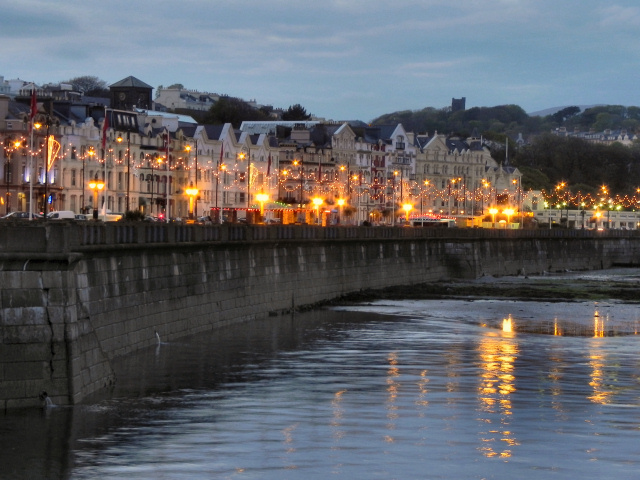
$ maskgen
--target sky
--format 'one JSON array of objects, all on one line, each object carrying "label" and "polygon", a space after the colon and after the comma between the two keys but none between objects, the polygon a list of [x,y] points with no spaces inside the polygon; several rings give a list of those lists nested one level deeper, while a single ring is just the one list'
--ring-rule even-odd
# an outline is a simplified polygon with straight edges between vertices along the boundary
[{"label": "sky", "polygon": [[110,84],[132,75],[155,88],[180,83],[186,88],[237,97],[284,109],[299,103],[310,113],[328,120],[371,120],[383,114],[403,110],[450,107],[452,98],[466,97],[466,108],[518,104],[529,114],[552,107],[595,104],[640,105],[638,81],[640,70],[640,3],[636,0],[301,0],[62,0],[0,0],[0,74],[6,80],[18,78],[39,84],[61,82],[77,76],[92,75]]}]

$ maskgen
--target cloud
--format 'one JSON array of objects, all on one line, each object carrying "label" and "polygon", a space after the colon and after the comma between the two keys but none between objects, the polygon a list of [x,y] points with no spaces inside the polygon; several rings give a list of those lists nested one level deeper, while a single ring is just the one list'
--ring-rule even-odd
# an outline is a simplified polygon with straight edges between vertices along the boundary
[{"label": "cloud", "polygon": [[637,29],[640,25],[640,7],[625,7],[618,5],[612,5],[599,9],[600,18],[599,25],[606,28],[610,28],[612,27],[617,29],[624,28],[630,28]]},{"label": "cloud", "polygon": [[95,75],[111,84],[131,74],[152,85],[182,83],[188,88],[229,94],[283,107],[301,102],[307,110],[331,118],[370,118],[400,108],[418,108],[448,105],[452,97],[467,96],[467,105],[519,103],[519,96],[530,104],[565,104],[559,97],[578,90],[587,103],[601,103],[602,84],[621,97],[618,103],[638,102],[632,82],[640,55],[635,47],[640,19],[638,0],[615,0],[612,6],[597,0],[584,0],[580,3],[545,0],[402,0],[374,3],[369,0],[331,0],[304,3],[297,0],[183,0],[177,3],[148,0],[118,0],[103,1],[71,0],[55,3],[48,0],[23,0],[5,5],[0,21],[5,79],[19,77],[41,83],[57,81],[81,75]]}]

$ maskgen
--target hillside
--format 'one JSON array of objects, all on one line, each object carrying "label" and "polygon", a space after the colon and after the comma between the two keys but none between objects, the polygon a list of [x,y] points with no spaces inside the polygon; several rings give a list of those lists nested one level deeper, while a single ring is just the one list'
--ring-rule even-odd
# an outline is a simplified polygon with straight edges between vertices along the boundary
[{"label": "hillside", "polygon": [[432,133],[436,131],[446,134],[456,134],[467,138],[474,132],[485,137],[498,139],[508,136],[514,139],[521,133],[525,136],[553,131],[560,126],[572,131],[576,129],[583,131],[597,131],[625,129],[631,132],[640,131],[640,107],[611,105],[598,105],[585,108],[578,106],[563,107],[545,115],[528,114],[518,105],[503,105],[493,107],[476,107],[461,111],[452,112],[450,108],[437,109],[432,107],[427,107],[421,110],[409,110],[390,113],[380,116],[371,122],[375,124],[402,123],[406,130],[418,133]]}]

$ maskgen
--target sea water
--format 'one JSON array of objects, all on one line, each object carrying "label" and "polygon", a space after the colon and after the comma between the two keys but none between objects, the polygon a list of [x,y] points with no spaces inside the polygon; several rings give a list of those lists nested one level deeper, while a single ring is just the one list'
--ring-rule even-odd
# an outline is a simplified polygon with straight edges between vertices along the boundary
[{"label": "sea water", "polygon": [[614,302],[529,302],[490,299],[464,300],[376,301],[365,304],[280,317],[159,345],[115,362],[117,387],[83,405],[11,412],[0,417],[0,478],[139,479],[550,479],[640,479],[640,310],[637,305]]}]

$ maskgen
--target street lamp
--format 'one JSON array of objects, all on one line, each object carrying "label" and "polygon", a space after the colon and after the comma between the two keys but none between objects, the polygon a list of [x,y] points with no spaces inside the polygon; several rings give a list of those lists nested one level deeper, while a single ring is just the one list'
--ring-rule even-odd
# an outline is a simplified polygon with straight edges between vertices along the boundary
[{"label": "street lamp", "polygon": [[[47,114],[48,115],[44,115],[46,128],[45,145],[45,163],[44,167],[45,172],[44,193],[44,219],[47,220],[48,208],[48,194],[49,172],[51,166],[55,160],[58,152],[60,148],[60,144],[56,141],[54,136],[50,134],[50,129],[53,120],[51,116]],[[33,126],[37,129],[40,128],[41,124],[36,122]]]},{"label": "street lamp", "polygon": [[93,192],[93,220],[98,220],[98,192],[104,188],[104,183],[98,180],[98,176],[96,173],[95,179],[89,183],[89,187]]},{"label": "street lamp", "polygon": [[[198,140],[194,138],[195,146],[195,183],[194,185],[197,190],[198,186]],[[197,197],[195,202],[194,209],[194,214],[197,218],[197,207],[198,201]],[[188,158],[189,158],[191,147],[192,146],[188,145],[185,148],[187,152]]]},{"label": "street lamp", "polygon": [[268,201],[269,197],[268,194],[262,192],[258,194],[257,193],[256,198],[259,203],[260,207],[260,213],[261,219],[260,217],[261,222],[264,222],[264,203]]},{"label": "street lamp", "polygon": [[508,226],[510,222],[510,218],[514,213],[514,209],[510,208],[508,208],[503,211],[503,212],[507,217],[507,226]]},{"label": "street lamp", "polygon": [[319,213],[319,209],[323,202],[322,198],[316,197],[314,197],[312,201],[312,202],[314,205],[316,210],[316,214],[317,220],[318,225],[321,225],[320,220]]},{"label": "street lamp", "polygon": [[408,226],[409,224],[409,219],[410,211],[412,210],[413,206],[413,205],[409,203],[405,203],[403,206],[404,211],[405,209],[406,217],[406,222]]},{"label": "street lamp", "polygon": [[[127,167],[126,190],[126,203],[125,207],[127,212],[130,210],[129,206],[130,206],[129,202],[130,184],[130,132],[128,131],[126,132],[127,140]],[[124,140],[120,134],[117,138],[117,142],[120,143]]]},{"label": "street lamp", "polygon": [[338,214],[339,212],[338,219],[338,223],[341,223],[342,211],[343,208],[345,204],[345,200],[343,198],[339,198],[337,201],[338,205]]},{"label": "street lamp", "polygon": [[193,182],[191,182],[189,188],[185,189],[185,193],[189,196],[189,219],[193,221],[194,215],[194,208],[193,210],[194,203],[194,199],[198,194],[198,189],[194,187]]},{"label": "street lamp", "polygon": [[12,161],[16,151],[21,147],[21,141],[17,140],[13,140],[9,145],[9,156],[7,157],[7,161],[5,165],[6,198],[5,213],[6,214],[10,213],[11,198],[10,189],[10,185],[13,181],[12,170]]},{"label": "street lamp", "polygon": [[396,195],[396,186],[395,188],[396,181],[396,177],[397,177],[399,173],[397,170],[393,172],[392,183],[392,225],[395,226],[396,222],[396,201],[395,203]]},{"label": "street lamp", "polygon": [[293,163],[294,166],[300,166],[300,207],[302,210],[303,192],[304,172],[303,165],[303,161],[294,160]]},{"label": "street lamp", "polygon": [[[151,166],[151,210],[150,208],[151,215],[153,215],[154,193],[155,188],[155,183],[160,183],[155,181],[154,167],[157,162],[159,169],[162,162],[162,158],[156,153],[153,159],[150,160]],[[158,198],[160,195],[160,189],[158,184]],[[158,211],[155,213],[159,213]],[[155,209],[158,210],[160,209]]]},{"label": "street lamp", "polygon": [[492,227],[495,228],[495,216],[498,212],[498,209],[496,208],[491,208],[490,207],[489,212],[492,216]]}]

